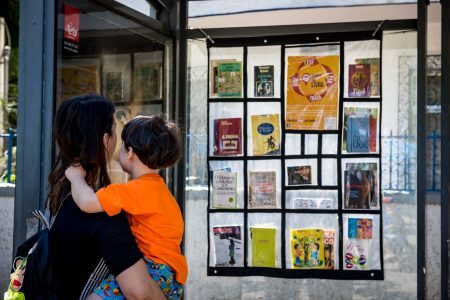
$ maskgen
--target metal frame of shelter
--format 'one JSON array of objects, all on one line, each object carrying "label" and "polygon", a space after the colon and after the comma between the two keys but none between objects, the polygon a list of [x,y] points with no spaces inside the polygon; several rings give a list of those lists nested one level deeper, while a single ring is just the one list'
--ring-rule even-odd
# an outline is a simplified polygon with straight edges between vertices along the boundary
[{"label": "metal frame of shelter", "polygon": [[[19,95],[17,171],[14,231],[14,247],[24,240],[26,233],[26,220],[32,210],[43,207],[47,194],[47,178],[51,167],[53,154],[52,131],[55,97],[56,37],[56,0],[20,0]],[[159,12],[156,20],[135,11],[113,0],[90,0],[172,39],[174,43],[172,76],[175,80],[171,89],[175,96],[172,109],[176,118],[182,121],[187,129],[187,100],[185,92],[187,88],[187,41],[191,38],[204,38],[204,34],[197,30],[188,30],[188,0],[148,0]],[[442,114],[447,117],[442,117],[442,182],[446,183],[442,190],[441,243],[441,291],[442,299],[448,299],[448,242],[450,238],[450,225],[448,221],[450,210],[448,203],[450,196],[449,182],[450,178],[450,128],[449,124],[450,108],[450,0],[442,0]],[[417,5],[417,20],[388,21],[383,24],[383,30],[416,29],[418,34],[417,123],[418,136],[417,157],[425,157],[426,149],[425,115],[426,103],[427,8],[429,4],[429,0],[418,0]],[[381,22],[354,22],[352,23],[300,25],[208,29],[207,34],[214,38],[245,38],[272,37],[296,34],[323,34],[335,32],[353,32],[375,30]],[[426,163],[425,159],[418,159],[417,166],[417,299],[425,299],[425,217]],[[174,168],[173,181],[173,190],[184,213],[185,185],[185,161],[183,160]]]}]

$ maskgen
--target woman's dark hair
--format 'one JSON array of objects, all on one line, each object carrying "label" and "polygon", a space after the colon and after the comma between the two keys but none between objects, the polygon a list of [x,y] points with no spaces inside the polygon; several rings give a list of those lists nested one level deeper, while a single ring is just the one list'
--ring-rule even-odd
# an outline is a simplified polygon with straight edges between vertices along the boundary
[{"label": "woman's dark hair", "polygon": [[79,163],[86,171],[86,182],[94,188],[99,188],[110,184],[110,179],[107,172],[107,161],[103,139],[105,133],[112,135],[112,129],[114,121],[114,113],[115,109],[112,102],[99,95],[84,95],[74,97],[62,103],[57,112],[54,125],[54,134],[60,151],[58,155],[57,160],[49,176],[49,184],[50,188],[49,199],[49,205],[52,213],[56,213],[62,201],[70,192],[70,183],[65,176],[65,171],[70,165]]},{"label": "woman's dark hair", "polygon": [[182,150],[180,131],[177,125],[171,122],[167,122],[162,116],[155,115],[149,116],[140,116],[136,117],[127,123],[124,127],[121,136],[123,142],[126,149],[131,147],[142,163],[152,169],[160,169],[169,167],[175,164],[181,156]]}]

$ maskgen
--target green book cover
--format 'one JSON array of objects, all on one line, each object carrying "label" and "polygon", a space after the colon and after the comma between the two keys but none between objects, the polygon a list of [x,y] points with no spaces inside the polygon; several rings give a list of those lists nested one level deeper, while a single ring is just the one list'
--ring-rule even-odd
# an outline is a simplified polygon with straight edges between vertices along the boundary
[{"label": "green book cover", "polygon": [[218,66],[218,80],[217,91],[219,97],[242,97],[242,62],[229,62],[227,63],[220,63]]},{"label": "green book cover", "polygon": [[275,267],[276,261],[276,228],[265,228],[251,227],[250,230],[251,234],[252,246],[252,267]]}]

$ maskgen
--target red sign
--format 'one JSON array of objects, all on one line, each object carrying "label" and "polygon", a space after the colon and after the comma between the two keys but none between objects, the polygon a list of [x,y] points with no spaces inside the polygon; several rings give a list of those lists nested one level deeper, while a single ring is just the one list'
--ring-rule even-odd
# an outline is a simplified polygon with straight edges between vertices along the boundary
[{"label": "red sign", "polygon": [[78,43],[79,39],[79,14],[80,12],[78,8],[73,7],[66,4],[64,4],[64,38],[67,40],[75,42],[73,43]]}]

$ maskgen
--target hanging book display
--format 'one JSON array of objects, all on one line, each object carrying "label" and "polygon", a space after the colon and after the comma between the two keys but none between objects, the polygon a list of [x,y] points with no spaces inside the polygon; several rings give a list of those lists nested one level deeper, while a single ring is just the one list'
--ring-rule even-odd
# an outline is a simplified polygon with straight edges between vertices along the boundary
[{"label": "hanging book display", "polygon": [[[373,38],[369,33],[366,40],[348,42],[344,33],[337,41],[328,35],[328,41],[320,44],[299,44],[303,36],[287,37],[285,42],[258,41],[215,39],[214,44],[208,42],[209,73],[208,96],[208,155],[209,181],[208,227],[209,233],[208,276],[266,276],[288,278],[305,278],[382,280],[384,276],[382,243],[381,144],[380,140],[382,107],[381,66],[381,34]],[[358,49],[373,48],[360,52],[347,52],[347,43],[361,43]]]}]

